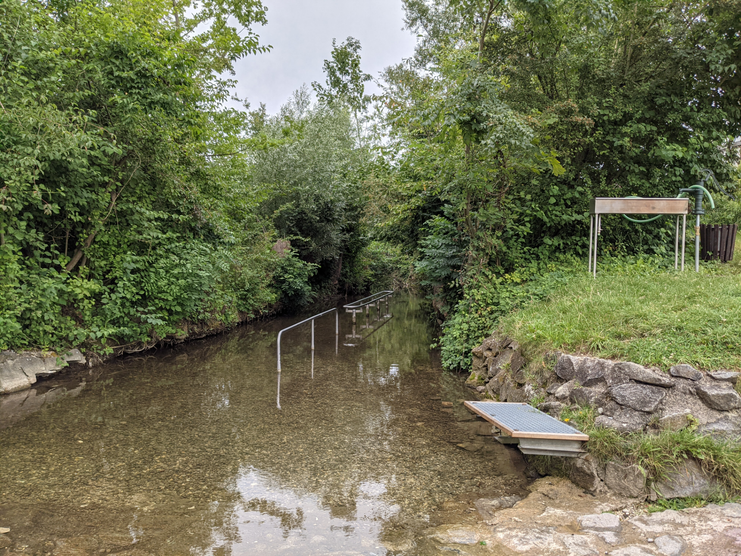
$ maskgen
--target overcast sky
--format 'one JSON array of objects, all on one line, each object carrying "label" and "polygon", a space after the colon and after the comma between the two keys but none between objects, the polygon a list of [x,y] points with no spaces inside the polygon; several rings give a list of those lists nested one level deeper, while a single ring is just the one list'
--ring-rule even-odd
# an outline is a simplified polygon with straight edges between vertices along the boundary
[{"label": "overcast sky", "polygon": [[[291,94],[304,83],[310,87],[313,80],[324,84],[323,61],[331,57],[332,38],[339,44],[351,36],[359,40],[362,46],[361,57],[361,69],[376,78],[383,69],[412,55],[416,39],[410,32],[402,29],[404,14],[400,0],[262,0],[267,9],[268,25],[254,29],[260,35],[262,44],[271,44],[273,48],[269,53],[249,56],[237,62],[235,67],[238,84],[234,92],[241,98],[249,101],[253,110],[262,102],[266,104],[269,113],[275,113]],[[377,90],[372,84],[366,84],[366,92],[371,93]]]}]

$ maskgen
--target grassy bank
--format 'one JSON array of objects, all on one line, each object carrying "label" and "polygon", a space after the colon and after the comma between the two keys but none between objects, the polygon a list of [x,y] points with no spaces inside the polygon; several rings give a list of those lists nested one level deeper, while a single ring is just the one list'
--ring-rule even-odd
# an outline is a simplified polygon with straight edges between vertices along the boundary
[{"label": "grassy bank", "polygon": [[528,353],[534,356],[553,350],[626,360],[666,369],[676,363],[689,363],[701,369],[741,369],[741,264],[729,264],[707,267],[698,274],[691,271],[680,272],[637,265],[616,265],[600,271],[596,279],[584,273],[574,276],[542,301],[532,303],[502,318],[500,326],[503,332],[519,341]]},{"label": "grassy bank", "polygon": [[591,436],[586,449],[601,462],[616,461],[640,466],[652,481],[660,480],[690,458],[694,458],[707,473],[718,481],[724,488],[725,493],[717,492],[719,496],[737,495],[741,490],[741,445],[735,443],[719,441],[709,436],[697,434],[692,426],[679,431],[665,430],[655,434],[635,433],[625,435],[609,429],[595,427],[595,409],[590,407],[575,409],[564,409],[560,418],[573,422],[580,430]]}]

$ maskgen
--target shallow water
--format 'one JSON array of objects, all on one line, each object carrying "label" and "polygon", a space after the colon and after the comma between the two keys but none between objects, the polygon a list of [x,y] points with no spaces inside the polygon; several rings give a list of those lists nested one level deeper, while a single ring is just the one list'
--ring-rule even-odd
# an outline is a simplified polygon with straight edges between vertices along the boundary
[{"label": "shallow water", "polygon": [[437,548],[425,540],[424,530],[440,522],[436,511],[444,501],[488,494],[509,494],[521,489],[524,481],[517,452],[493,442],[458,401],[471,396],[459,377],[442,372],[430,347],[431,336],[415,299],[400,296],[392,301],[388,320],[375,322],[375,329],[361,329],[365,320],[359,315],[355,335],[365,335],[365,340],[352,339],[350,315],[340,314],[340,335],[336,343],[334,315],[321,318],[315,329],[316,347],[312,370],[309,324],[283,334],[280,404],[277,408],[276,333],[299,319],[281,318],[262,325],[245,326],[223,336],[70,374],[60,382],[44,382],[28,399],[50,398],[36,412],[22,412],[17,404],[0,406],[0,472],[0,526],[12,529],[0,539],[0,553],[20,551],[33,554],[184,554],[203,555],[438,554]]}]

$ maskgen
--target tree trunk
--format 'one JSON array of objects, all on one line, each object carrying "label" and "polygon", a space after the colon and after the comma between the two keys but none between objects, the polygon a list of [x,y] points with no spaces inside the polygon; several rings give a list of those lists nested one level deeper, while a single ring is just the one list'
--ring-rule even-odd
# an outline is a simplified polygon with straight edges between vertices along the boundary
[{"label": "tree trunk", "polygon": [[83,250],[89,248],[92,243],[96,234],[97,234],[97,230],[94,230],[88,237],[85,241],[82,247],[77,249],[74,254],[70,261],[66,266],[65,269],[67,272],[71,272],[82,258],[84,253],[83,254]]}]

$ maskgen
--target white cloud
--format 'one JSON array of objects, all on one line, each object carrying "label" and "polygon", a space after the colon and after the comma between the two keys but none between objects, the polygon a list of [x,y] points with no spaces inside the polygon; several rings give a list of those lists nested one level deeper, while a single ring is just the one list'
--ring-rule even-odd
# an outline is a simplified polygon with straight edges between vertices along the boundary
[{"label": "white cloud", "polygon": [[[268,9],[268,25],[256,29],[263,44],[270,44],[274,48],[269,53],[250,56],[237,62],[235,67],[238,84],[234,92],[241,98],[248,100],[254,109],[263,101],[272,114],[289,98],[290,94],[304,83],[310,85],[312,81],[324,82],[323,61],[330,57],[333,37],[340,43],[351,35],[361,42],[362,70],[376,77],[384,68],[412,55],[415,42],[415,36],[403,29],[403,10],[400,0],[263,0]],[[369,83],[365,90],[371,94],[377,89]]]}]

